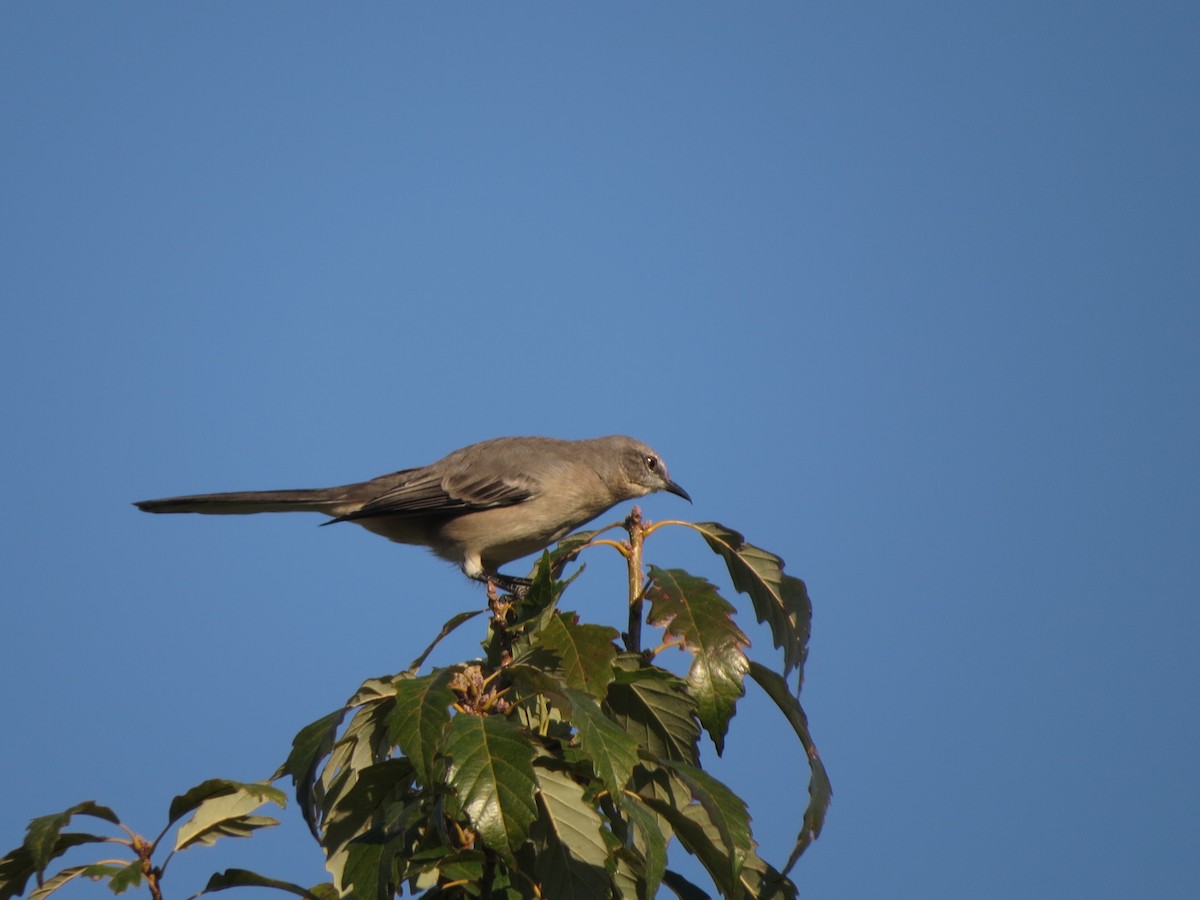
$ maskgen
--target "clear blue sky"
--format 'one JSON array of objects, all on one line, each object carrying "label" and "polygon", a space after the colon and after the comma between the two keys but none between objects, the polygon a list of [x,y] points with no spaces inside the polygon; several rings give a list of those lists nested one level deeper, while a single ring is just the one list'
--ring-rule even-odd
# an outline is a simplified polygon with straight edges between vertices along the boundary
[{"label": "clear blue sky", "polygon": [[[805,702],[836,792],[825,833],[794,872],[806,898],[1200,897],[1200,655],[1200,6],[1167,2],[1007,2],[675,4],[6,3],[0,10],[0,205],[2,468],[5,478],[0,846],[18,844],[27,819],[93,797],[153,834],[172,795],[207,777],[262,778],[283,758],[295,730],[342,702],[363,678],[401,669],[451,613],[477,605],[478,590],[432,556],[311,517],[149,517],[129,501],[181,492],[336,484],[430,461],[464,443],[500,434],[634,434],[658,447],[696,503],[652,497],[646,514],[720,520],[781,555],[809,584],[816,609]],[[803,761],[775,713],[752,697],[742,706],[718,772],[750,801],[763,854],[778,864],[790,849],[803,797]],[[285,827],[235,846],[192,852],[167,891],[185,897],[213,870],[241,864],[302,882],[320,879],[321,859],[291,808]],[[620,621],[617,561],[596,554],[574,602],[590,619]],[[717,560],[682,533],[653,544],[649,557],[719,579]],[[480,636],[468,627],[435,663],[472,655]]]}]

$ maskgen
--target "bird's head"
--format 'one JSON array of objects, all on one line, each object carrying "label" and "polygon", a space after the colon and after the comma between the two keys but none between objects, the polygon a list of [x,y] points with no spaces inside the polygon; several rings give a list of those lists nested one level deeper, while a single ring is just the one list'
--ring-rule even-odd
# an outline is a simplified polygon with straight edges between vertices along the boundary
[{"label": "bird's head", "polygon": [[619,487],[630,499],[659,491],[670,492],[691,502],[690,496],[681,486],[671,479],[666,465],[656,451],[639,441],[625,436],[615,436],[603,440],[612,442],[612,449],[619,463]]}]

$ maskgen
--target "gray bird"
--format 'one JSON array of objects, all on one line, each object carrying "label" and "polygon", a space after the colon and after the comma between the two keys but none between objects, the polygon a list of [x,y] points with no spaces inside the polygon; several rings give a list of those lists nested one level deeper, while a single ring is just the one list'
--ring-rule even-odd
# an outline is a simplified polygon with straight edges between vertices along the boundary
[{"label": "gray bird", "polygon": [[466,576],[510,589],[528,582],[498,573],[499,566],[547,547],[616,504],[658,491],[668,491],[691,502],[689,494],[670,478],[666,465],[654,450],[631,437],[616,435],[577,441],[540,437],[502,437],[466,446],[429,465],[395,472],[366,481],[329,488],[192,495],[136,502],[138,509],[155,513],[248,514],[267,512],[318,512],[333,517],[327,524],[349,521],[396,542],[428,547],[439,557],[457,563]]}]

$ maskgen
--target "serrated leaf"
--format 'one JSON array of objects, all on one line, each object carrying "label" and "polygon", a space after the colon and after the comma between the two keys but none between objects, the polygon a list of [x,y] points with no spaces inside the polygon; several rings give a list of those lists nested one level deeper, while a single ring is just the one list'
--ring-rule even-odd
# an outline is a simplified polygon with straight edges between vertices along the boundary
[{"label": "serrated leaf", "polygon": [[75,815],[85,815],[101,819],[114,824],[120,824],[120,820],[110,808],[97,804],[93,801],[84,801],[61,812],[35,818],[28,825],[24,847],[29,851],[31,863],[37,872],[43,871],[48,862],[63,851],[55,852],[61,831]]},{"label": "serrated leaf", "polygon": [[638,760],[638,745],[636,740],[605,714],[591,694],[567,689],[557,696],[566,700],[566,708],[560,710],[576,730],[580,748],[609,793],[618,801]]},{"label": "serrated leaf", "polygon": [[800,579],[783,573],[784,561],[779,556],[745,542],[741,534],[716,522],[684,523],[698,531],[709,545],[725,562],[736,590],[750,597],[758,621],[769,625],[775,647],[783,649],[785,675],[796,669],[801,683],[811,629],[812,608],[805,583]]},{"label": "serrated leaf", "polygon": [[591,624],[578,625],[567,617],[572,615],[561,613],[550,618],[533,637],[533,646],[551,651],[556,655],[563,678],[569,687],[587,692],[598,699],[603,697],[607,686],[613,679],[613,661],[618,653],[614,642],[618,635],[616,628]]},{"label": "serrated leaf", "polygon": [[623,730],[635,739],[640,747],[657,758],[693,763],[698,762],[698,742],[700,729],[695,717],[695,702],[686,691],[685,683],[673,674],[657,667],[648,667],[631,671],[616,669],[614,681],[609,685],[606,704],[613,718]]},{"label": "serrated leaf", "polygon": [[621,799],[621,812],[636,830],[632,844],[641,855],[644,863],[642,877],[639,881],[639,900],[652,900],[656,897],[659,885],[664,875],[667,858],[667,838],[659,827],[657,815],[643,803],[637,795],[627,791]]},{"label": "serrated leaf", "polygon": [[797,698],[791,694],[788,684],[781,676],[758,663],[751,663],[750,674],[781,710],[799,737],[810,765],[809,802],[804,814],[801,828],[792,852],[783,870],[783,876],[787,875],[809,844],[819,836],[832,798],[831,783],[810,733],[806,714]]},{"label": "serrated leaf", "polygon": [[442,669],[428,676],[398,682],[395,704],[387,718],[388,739],[410,760],[420,781],[427,787],[435,782],[434,760],[438,753],[443,733],[451,718],[449,708],[455,701],[455,695],[447,685],[454,673],[452,669]]},{"label": "serrated leaf", "polygon": [[306,900],[332,900],[337,897],[337,891],[332,884],[324,883],[311,888],[305,888],[292,883],[264,876],[248,870],[232,868],[211,876],[204,889],[198,895],[239,887],[265,887],[290,893],[302,897]]},{"label": "serrated leaf", "polygon": [[605,900],[613,895],[607,869],[609,854],[602,834],[603,821],[591,802],[586,799],[584,789],[568,774],[539,765],[534,769],[543,811],[531,832],[536,848],[535,874],[540,885],[542,896],[565,900]]},{"label": "serrated leaf", "polygon": [[648,624],[665,629],[666,634],[679,640],[694,656],[687,679],[692,695],[696,700],[699,719],[709,734],[719,755],[723,752],[724,738],[738,701],[744,694],[743,680],[749,664],[743,649],[751,643],[730,617],[737,610],[721,596],[710,582],[679,569],[661,569],[651,566],[646,596],[651,602]]},{"label": "serrated leaf", "polygon": [[118,895],[123,893],[130,888],[135,888],[141,885],[142,877],[141,860],[134,860],[109,878],[108,887],[113,893]]},{"label": "serrated leaf", "polygon": [[525,733],[516,725],[498,717],[460,714],[454,717],[449,729],[444,750],[450,760],[447,780],[474,828],[489,847],[510,860],[526,838],[529,826],[536,816],[535,794],[537,787],[532,765],[534,749]]},{"label": "serrated leaf", "polygon": [[[260,828],[278,824],[278,820],[268,817],[249,815],[265,803],[270,802],[282,808],[286,806],[286,796],[276,788],[264,783],[223,782],[219,789],[194,805],[195,812],[190,820],[181,826],[176,836],[175,851],[181,850],[198,843],[208,845],[225,836],[243,837]],[[216,780],[197,787],[196,791],[208,785],[217,786]],[[193,792],[189,792],[177,800],[188,798]]]}]

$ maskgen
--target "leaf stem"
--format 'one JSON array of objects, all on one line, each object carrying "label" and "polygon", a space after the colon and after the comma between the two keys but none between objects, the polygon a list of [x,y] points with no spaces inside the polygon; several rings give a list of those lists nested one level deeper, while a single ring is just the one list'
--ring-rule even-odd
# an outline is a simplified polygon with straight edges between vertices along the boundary
[{"label": "leaf stem", "polygon": [[629,535],[629,542],[625,554],[628,567],[629,612],[628,629],[624,636],[627,651],[633,653],[641,653],[641,630],[644,596],[642,558],[644,537],[647,532],[643,527],[640,508],[635,506],[623,524]]}]

